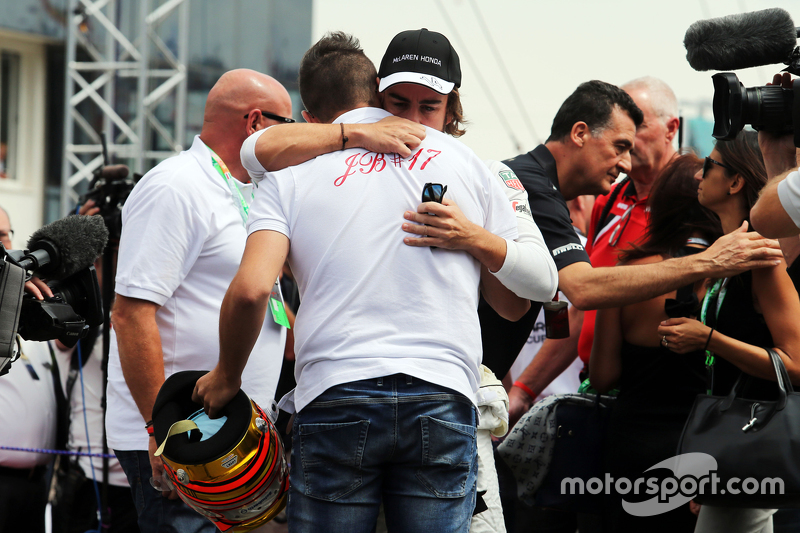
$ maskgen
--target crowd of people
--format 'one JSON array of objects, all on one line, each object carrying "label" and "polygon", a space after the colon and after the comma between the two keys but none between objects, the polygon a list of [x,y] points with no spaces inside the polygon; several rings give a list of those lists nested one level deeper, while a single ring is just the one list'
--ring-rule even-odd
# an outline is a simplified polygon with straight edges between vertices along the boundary
[{"label": "crowd of people", "polygon": [[[544,144],[506,161],[482,161],[456,138],[465,133],[459,56],[444,35],[421,28],[395,35],[376,70],[354,37],[341,32],[328,33],[304,55],[298,75],[305,124],[294,123],[290,94],[272,77],[242,68],[225,73],[208,94],[202,130],[190,149],[157,165],[141,179],[123,206],[108,377],[107,439],[122,471],[108,483],[129,486],[140,531],[215,531],[215,525],[186,505],[167,481],[151,428],[154,402],[164,380],[182,369],[210,371],[198,380],[192,398],[214,419],[241,388],[260,406],[273,403],[292,416],[288,527],[295,532],[713,531],[772,532],[774,509],[726,509],[689,503],[654,517],[633,516],[612,496],[599,516],[531,506],[517,500],[507,465],[495,463],[494,446],[543,393],[568,392],[586,377],[600,393],[619,388],[605,447],[608,473],[633,480],[655,464],[674,455],[685,420],[698,393],[726,394],[740,374],[750,375],[747,397],[768,400],[774,393],[774,368],[764,347],[776,349],[793,381],[800,384],[800,301],[791,276],[800,247],[800,172],[791,137],[743,131],[732,141],[719,141],[706,159],[675,150],[679,122],[676,96],[665,82],[647,75],[618,87],[596,79],[581,84],[563,101]],[[28,463],[8,462],[0,454],[0,480],[34,480],[39,514],[46,459],[33,453]],[[540,339],[542,302],[569,301],[563,338]],[[286,274],[296,283],[301,306],[287,318],[277,281]],[[294,389],[278,396],[279,378],[285,357],[294,363]],[[132,516],[120,505],[109,531],[135,529]],[[92,466],[80,462],[72,467],[90,478]],[[70,448],[81,449],[88,443],[75,436]],[[438,192],[437,202],[422,196],[423,190]],[[788,87],[788,74],[772,81]]]}]

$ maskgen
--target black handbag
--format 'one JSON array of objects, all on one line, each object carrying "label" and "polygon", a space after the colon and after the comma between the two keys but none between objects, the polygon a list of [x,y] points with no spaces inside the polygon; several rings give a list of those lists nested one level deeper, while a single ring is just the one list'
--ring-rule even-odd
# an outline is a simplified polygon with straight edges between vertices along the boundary
[{"label": "black handbag", "polygon": [[742,373],[727,396],[698,395],[691,410],[678,445],[678,454],[701,452],[711,456],[717,461],[717,469],[709,475],[718,477],[717,490],[713,492],[709,484],[693,499],[699,503],[717,506],[760,508],[800,508],[800,394],[794,391],[781,357],[773,350],[767,349],[777,376],[778,399],[774,401],[748,400],[740,397],[748,377]]},{"label": "black handbag", "polygon": [[585,482],[592,478],[604,479],[604,447],[610,411],[617,398],[607,396],[582,394],[553,395],[536,403],[519,421],[498,448],[498,453],[510,467],[517,482],[518,497],[528,504],[569,511],[585,513],[600,513],[604,502],[602,496],[578,489],[570,483],[565,484],[565,479],[579,479]]}]

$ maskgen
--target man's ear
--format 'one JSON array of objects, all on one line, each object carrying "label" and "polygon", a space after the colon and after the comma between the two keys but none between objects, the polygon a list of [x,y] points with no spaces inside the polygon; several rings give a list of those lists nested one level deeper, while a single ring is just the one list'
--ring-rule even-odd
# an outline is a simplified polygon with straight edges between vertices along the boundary
[{"label": "man's ear", "polygon": [[301,114],[304,120],[308,123],[321,123],[321,121],[305,110],[304,109],[301,113]]},{"label": "man's ear", "polygon": [[671,143],[678,132],[680,127],[680,119],[676,117],[672,117],[666,122],[667,132],[666,136],[668,141]]},{"label": "man's ear", "polygon": [[580,121],[575,123],[571,129],[570,133],[569,138],[575,145],[581,148],[583,147],[588,139],[591,135],[591,132],[588,126],[585,122]]},{"label": "man's ear", "polygon": [[246,126],[246,135],[249,136],[259,130],[260,116],[261,115],[257,115],[250,113],[247,119]]}]

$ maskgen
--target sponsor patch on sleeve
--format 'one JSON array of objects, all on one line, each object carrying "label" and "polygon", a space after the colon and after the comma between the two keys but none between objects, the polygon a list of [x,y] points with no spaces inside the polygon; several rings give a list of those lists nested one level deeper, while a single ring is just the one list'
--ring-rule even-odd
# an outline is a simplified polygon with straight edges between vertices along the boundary
[{"label": "sponsor patch on sleeve", "polygon": [[512,170],[504,170],[499,172],[499,176],[504,180],[505,185],[511,188],[519,190],[525,190],[523,185]]},{"label": "sponsor patch on sleeve", "polygon": [[563,246],[559,247],[555,249],[551,252],[554,257],[562,253],[572,250],[584,250],[584,247],[582,245],[575,243],[570,243]]}]

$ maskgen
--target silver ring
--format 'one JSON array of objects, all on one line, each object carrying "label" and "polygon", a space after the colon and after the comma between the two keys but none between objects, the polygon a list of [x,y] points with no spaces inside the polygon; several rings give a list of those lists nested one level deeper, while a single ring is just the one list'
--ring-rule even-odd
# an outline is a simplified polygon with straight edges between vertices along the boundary
[{"label": "silver ring", "polygon": [[662,342],[665,348],[666,347],[668,346],[668,340],[667,340],[665,335],[663,336],[662,337]]}]

